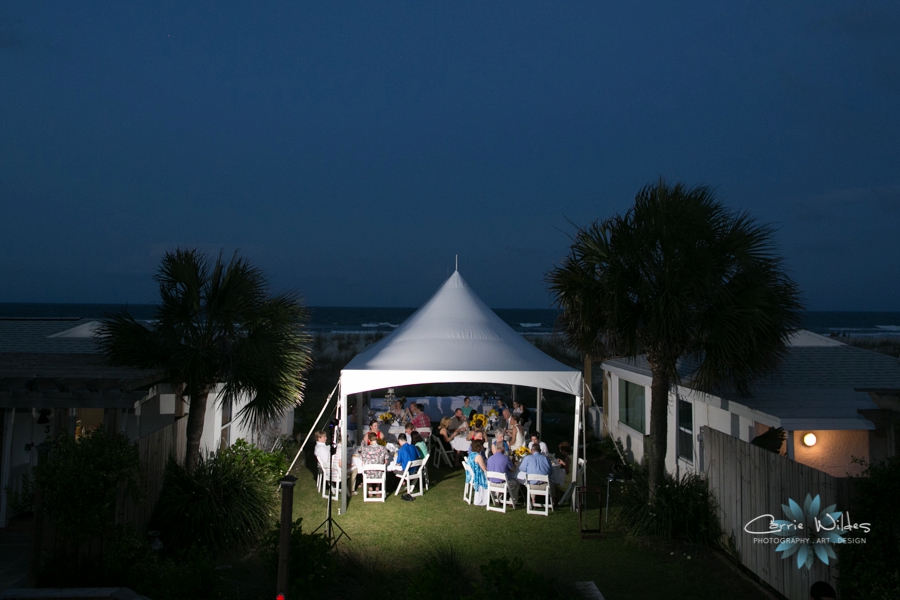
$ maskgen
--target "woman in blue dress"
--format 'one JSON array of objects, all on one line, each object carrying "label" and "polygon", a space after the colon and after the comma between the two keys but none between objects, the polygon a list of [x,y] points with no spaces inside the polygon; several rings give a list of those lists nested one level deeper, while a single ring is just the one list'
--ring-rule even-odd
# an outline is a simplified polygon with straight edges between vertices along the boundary
[{"label": "woman in blue dress", "polygon": [[482,453],[484,449],[484,441],[477,439],[472,441],[471,448],[468,453],[468,461],[471,471],[466,471],[466,481],[473,483],[474,497],[474,504],[477,506],[485,506],[488,501],[487,481],[485,473],[487,469],[485,460]]}]

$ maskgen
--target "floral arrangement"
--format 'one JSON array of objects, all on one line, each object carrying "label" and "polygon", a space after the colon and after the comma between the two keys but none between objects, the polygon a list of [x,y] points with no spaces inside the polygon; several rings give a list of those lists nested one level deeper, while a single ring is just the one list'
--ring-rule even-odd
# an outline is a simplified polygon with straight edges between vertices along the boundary
[{"label": "floral arrangement", "polygon": [[489,410],[487,414],[488,417],[498,417],[499,415],[498,411],[495,409],[493,408]]},{"label": "floral arrangement", "polygon": [[484,428],[487,423],[487,417],[482,414],[474,413],[469,423],[470,427],[476,428],[474,427]]},{"label": "floral arrangement", "polygon": [[530,451],[526,445],[521,445],[515,452],[516,457],[520,458],[520,459],[529,454],[530,454]]},{"label": "floral arrangement", "polygon": [[380,415],[379,418],[380,422],[388,423],[394,420],[395,419],[395,415],[391,412],[387,412]]}]

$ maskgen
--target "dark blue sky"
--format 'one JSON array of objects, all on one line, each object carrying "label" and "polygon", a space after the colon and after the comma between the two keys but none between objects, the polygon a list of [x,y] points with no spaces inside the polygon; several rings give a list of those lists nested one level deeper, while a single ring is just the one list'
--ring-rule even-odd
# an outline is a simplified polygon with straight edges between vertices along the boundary
[{"label": "dark blue sky", "polygon": [[267,271],[275,287],[299,289],[311,305],[417,306],[438,287],[458,252],[461,272],[490,306],[546,307],[550,302],[542,276],[564,255],[573,227],[628,209],[638,189],[657,178],[712,185],[729,205],[779,226],[778,245],[813,310],[900,310],[900,6],[892,2],[595,2],[578,3],[320,2],[43,2],[7,0],[0,9],[0,302],[147,302],[156,299],[151,277],[163,252],[178,245],[240,252]]}]

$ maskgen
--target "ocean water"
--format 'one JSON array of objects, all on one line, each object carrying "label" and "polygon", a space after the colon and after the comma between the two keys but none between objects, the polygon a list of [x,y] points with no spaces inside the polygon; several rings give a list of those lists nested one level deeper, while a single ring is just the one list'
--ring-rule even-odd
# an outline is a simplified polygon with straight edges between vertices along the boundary
[{"label": "ocean water", "polygon": [[[414,312],[414,308],[352,307],[310,307],[311,316],[310,329],[312,333],[362,333],[373,332],[386,333],[392,331]],[[870,337],[900,337],[900,312],[835,312],[809,311],[804,314],[804,327],[819,334]],[[122,309],[123,305],[97,304],[30,304],[0,303],[0,318],[101,318],[106,314]],[[553,333],[559,312],[554,309],[494,309],[497,315],[518,332],[531,335],[544,335]],[[126,306],[136,319],[152,319],[154,310],[153,304],[135,304]]]}]

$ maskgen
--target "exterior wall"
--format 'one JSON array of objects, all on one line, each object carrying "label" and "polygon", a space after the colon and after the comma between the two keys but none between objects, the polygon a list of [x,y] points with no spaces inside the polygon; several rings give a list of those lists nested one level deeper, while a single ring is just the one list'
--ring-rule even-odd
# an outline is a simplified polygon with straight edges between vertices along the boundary
[{"label": "exterior wall", "polygon": [[[863,466],[850,461],[851,456],[869,461],[869,432],[865,430],[803,430],[788,433],[794,436],[794,457],[796,461],[827,473],[835,477],[845,477],[849,475],[859,475],[863,470]],[[817,438],[815,445],[808,447],[803,444],[803,436],[808,433],[814,433]]]},{"label": "exterior wall", "polygon": [[[668,414],[666,468],[669,473],[678,476],[688,471],[701,471],[705,466],[702,445],[698,438],[701,427],[706,426],[749,443],[760,431],[778,424],[770,416],[759,414],[740,414],[730,409],[745,411],[744,407],[739,407],[715,397],[679,387],[669,395]],[[607,371],[609,386],[610,431],[613,437],[622,443],[626,459],[640,464],[644,459],[644,436],[649,433],[650,393],[649,377],[638,375],[624,377]],[[793,460],[837,477],[861,474],[863,466],[851,462],[851,456],[869,461],[870,457],[870,431],[816,430],[817,442],[812,448],[802,444],[802,437],[810,430],[787,432],[793,436]],[[619,382],[620,378],[645,387],[645,421],[648,430],[643,434],[619,421]],[[676,407],[678,398],[692,404],[692,428],[693,460],[689,461],[678,457],[678,428]]]},{"label": "exterior wall", "polygon": [[[637,463],[642,463],[644,454],[644,437],[647,432],[639,432],[619,421],[619,376],[610,373],[609,390],[609,407],[610,411],[609,420],[609,427],[613,438],[618,440],[622,443],[625,459]],[[649,385],[645,385],[645,422],[649,428],[650,389]],[[633,381],[642,385],[644,382]]]}]

